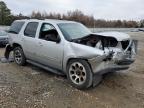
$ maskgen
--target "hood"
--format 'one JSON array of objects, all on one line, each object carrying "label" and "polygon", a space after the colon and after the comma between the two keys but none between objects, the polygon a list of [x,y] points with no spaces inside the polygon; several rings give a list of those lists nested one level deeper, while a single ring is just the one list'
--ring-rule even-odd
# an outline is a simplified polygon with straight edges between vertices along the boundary
[{"label": "hood", "polygon": [[113,38],[117,39],[117,41],[120,41],[130,39],[130,36],[128,34],[120,32],[103,32],[99,33],[94,33],[94,34],[103,36],[108,37],[115,37]]}]

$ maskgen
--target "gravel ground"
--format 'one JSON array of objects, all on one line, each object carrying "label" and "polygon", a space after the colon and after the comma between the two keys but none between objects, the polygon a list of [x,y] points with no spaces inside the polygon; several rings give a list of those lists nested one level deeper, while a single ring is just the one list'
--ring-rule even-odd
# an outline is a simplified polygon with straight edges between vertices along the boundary
[{"label": "gravel ground", "polygon": [[[143,57],[144,51],[144,33],[140,32],[132,32],[128,34],[130,34],[135,38],[139,40],[139,44],[138,53],[137,59],[135,63],[131,65],[131,68],[125,71],[114,73],[110,73],[105,76],[101,84],[96,87],[83,91],[78,90],[75,88],[71,87],[66,78],[66,77],[56,75],[44,70],[29,64],[27,66],[23,67],[18,66],[14,63],[0,63],[0,108],[74,108],[72,107],[79,108],[134,108],[144,108],[144,55]],[[4,52],[4,48],[0,48],[0,57],[2,57]]]}]

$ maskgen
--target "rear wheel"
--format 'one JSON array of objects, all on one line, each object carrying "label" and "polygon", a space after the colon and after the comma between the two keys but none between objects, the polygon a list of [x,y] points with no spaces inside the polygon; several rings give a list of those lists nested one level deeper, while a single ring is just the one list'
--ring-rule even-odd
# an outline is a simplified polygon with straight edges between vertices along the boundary
[{"label": "rear wheel", "polygon": [[26,64],[26,60],[25,56],[21,47],[15,47],[14,50],[14,59],[17,64],[22,66]]},{"label": "rear wheel", "polygon": [[91,86],[92,85],[93,75],[90,67],[88,63],[87,62],[87,61],[79,59],[72,59],[74,60],[70,60],[69,64],[68,62],[67,71],[67,75],[68,79],[72,85],[73,86],[79,89],[85,89]]}]

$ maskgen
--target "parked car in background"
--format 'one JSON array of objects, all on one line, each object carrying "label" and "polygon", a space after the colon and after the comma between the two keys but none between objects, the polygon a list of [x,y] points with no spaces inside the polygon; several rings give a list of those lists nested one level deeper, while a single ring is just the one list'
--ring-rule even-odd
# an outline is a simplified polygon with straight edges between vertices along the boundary
[{"label": "parked car in background", "polygon": [[2,30],[0,30],[0,46],[6,46],[4,45],[8,44],[8,36],[7,32],[6,32]]},{"label": "parked car in background", "polygon": [[140,31],[144,32],[144,28],[139,28],[138,31]]},{"label": "parked car in background", "polygon": [[10,28],[9,33],[9,45],[7,45],[5,55],[12,50],[14,51],[14,58],[15,62],[19,65],[25,65],[26,62],[28,62],[35,65],[55,73],[67,75],[69,82],[75,87],[79,89],[84,89],[89,87],[95,84],[96,85],[101,81],[103,74],[113,71],[128,69],[130,65],[135,61],[135,58],[137,46],[135,41],[131,39],[131,38],[128,34],[116,32],[104,33],[93,33],[87,28],[83,25],[77,22],[72,21],[54,20],[48,19],[44,20],[29,19],[31,20],[18,20],[13,22]]}]

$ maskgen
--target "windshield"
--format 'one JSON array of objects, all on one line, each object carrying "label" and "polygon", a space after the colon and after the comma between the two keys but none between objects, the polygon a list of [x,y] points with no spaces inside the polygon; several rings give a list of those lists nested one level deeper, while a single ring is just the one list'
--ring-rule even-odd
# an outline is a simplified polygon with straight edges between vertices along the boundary
[{"label": "windshield", "polygon": [[0,31],[0,36],[6,36],[8,34],[4,31]]},{"label": "windshield", "polygon": [[78,23],[62,23],[58,24],[58,25],[65,38],[70,41],[71,40],[79,38],[81,38],[90,34],[91,34],[90,30],[83,25]]}]

